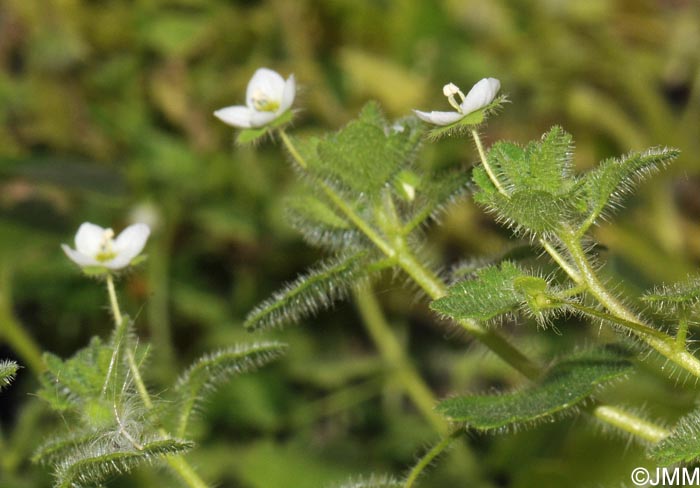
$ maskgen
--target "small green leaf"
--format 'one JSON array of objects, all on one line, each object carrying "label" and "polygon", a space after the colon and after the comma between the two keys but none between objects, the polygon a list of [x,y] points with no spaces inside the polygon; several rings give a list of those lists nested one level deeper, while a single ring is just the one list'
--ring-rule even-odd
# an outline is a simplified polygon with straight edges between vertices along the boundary
[{"label": "small green leaf", "polygon": [[648,453],[652,459],[656,462],[663,465],[670,465],[680,463],[692,463],[700,459],[700,410],[697,409],[680,419],[669,436],[649,449]]},{"label": "small green leaf", "polygon": [[588,201],[588,213],[596,217],[600,215],[606,210],[610,210],[619,205],[622,197],[633,189],[638,183],[662,169],[679,156],[680,151],[672,148],[653,148],[643,152],[633,152],[619,158],[612,158],[602,161],[598,167],[586,174],[583,178],[583,183]]},{"label": "small green leaf", "polygon": [[649,292],[645,293],[642,299],[662,313],[677,313],[680,311],[685,311],[695,306],[700,300],[700,275],[689,279],[683,282],[660,286]]},{"label": "small green leaf", "polygon": [[566,413],[590,396],[602,385],[627,373],[632,365],[620,352],[608,348],[581,353],[561,361],[551,367],[537,383],[518,391],[497,395],[475,395],[455,397],[441,402],[437,407],[438,411],[451,421],[463,422],[470,428],[486,431],[514,426],[531,424]]},{"label": "small green leaf", "polygon": [[392,477],[383,475],[372,475],[368,478],[359,478],[351,479],[343,483],[335,485],[332,485],[332,488],[400,488],[404,485],[399,481]]},{"label": "small green leaf", "polygon": [[280,357],[287,349],[287,345],[277,342],[263,342],[254,344],[240,345],[224,350],[209,354],[196,361],[176,383],[175,392],[178,397],[177,405],[178,417],[178,435],[184,437],[191,414],[204,399],[206,393],[210,392],[232,376],[251,372]]},{"label": "small green leaf", "polygon": [[549,313],[563,305],[562,301],[557,298],[555,290],[551,290],[546,280],[542,278],[528,275],[512,262],[505,261],[499,266],[489,266],[476,271],[472,279],[458,283],[450,288],[446,296],[430,303],[431,309],[441,314],[454,319],[468,319],[480,321],[491,321],[524,308],[542,324],[546,323]]},{"label": "small green leaf", "polygon": [[252,143],[257,141],[266,135],[268,131],[268,127],[258,128],[244,129],[240,130],[236,138],[236,143],[240,145],[244,145]]},{"label": "small green leaf", "polygon": [[302,149],[302,156],[311,152],[306,160],[312,173],[341,191],[347,190],[348,195],[354,198],[361,194],[369,198],[376,198],[383,187],[392,181],[396,174],[410,165],[420,144],[423,131],[414,118],[403,119],[391,124],[385,120],[377,103],[368,103],[363,109],[358,118],[334,134],[318,140],[312,145]]},{"label": "small green leaf", "polygon": [[526,275],[515,265],[507,261],[502,263],[500,267],[492,266],[482,269],[476,272],[474,279],[459,283],[451,287],[446,296],[432,302],[430,306],[432,310],[454,319],[471,319],[485,321],[493,319],[516,309],[523,301],[522,296],[513,286],[513,280]]},{"label": "small green leaf", "polygon": [[19,368],[19,366],[13,361],[4,360],[0,362],[0,390],[10,385],[14,378]]},{"label": "small green leaf", "polygon": [[171,439],[153,438],[155,439],[140,440],[138,448],[134,446],[120,446],[113,443],[97,439],[93,442],[73,451],[70,457],[65,459],[56,466],[55,487],[60,488],[73,488],[88,485],[94,485],[114,475],[127,473],[136,467],[143,464],[152,464],[164,456],[182,453],[192,448],[194,443],[177,439]]},{"label": "small green leaf", "polygon": [[319,265],[301,276],[255,308],[247,317],[244,324],[246,328],[266,328],[285,325],[297,322],[302,318],[315,313],[320,310],[331,306],[334,302],[347,296],[352,286],[369,276],[371,268],[371,262],[368,258],[367,253],[362,252],[348,256],[338,256]]}]

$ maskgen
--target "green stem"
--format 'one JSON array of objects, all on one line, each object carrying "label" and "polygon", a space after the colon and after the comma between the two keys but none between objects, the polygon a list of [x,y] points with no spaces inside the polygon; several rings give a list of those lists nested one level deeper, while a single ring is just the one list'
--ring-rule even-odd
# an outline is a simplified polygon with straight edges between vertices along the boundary
[{"label": "green stem", "polygon": [[[165,460],[168,464],[181,478],[190,488],[209,488],[207,484],[202,480],[182,456],[178,455],[165,456]],[[134,357],[133,352],[126,342],[125,347],[127,361],[139,394],[144,404],[148,410],[153,409],[153,402],[144,383]],[[118,302],[112,275],[110,273],[107,277],[107,285],[111,308],[115,321],[116,327],[121,327],[124,320]],[[158,432],[165,437],[171,437],[162,427]]]},{"label": "green stem", "polygon": [[15,315],[12,308],[11,279],[10,267],[7,262],[4,262],[0,271],[0,338],[5,340],[8,344],[19,357],[21,362],[30,368],[35,375],[38,375],[45,371],[46,367],[43,361],[41,350],[35,341],[26,331]]},{"label": "green stem", "polygon": [[448,426],[444,419],[434,411],[434,407],[437,402],[433,395],[405,354],[402,346],[386,321],[376,298],[369,287],[356,287],[354,291],[355,301],[366,328],[374,343],[391,372],[395,375],[414,404],[429,423],[442,435],[447,435]]},{"label": "green stem", "polygon": [[671,434],[668,430],[630,413],[617,408],[605,405],[601,405],[593,408],[593,414],[599,419],[622,430],[656,444]]},{"label": "green stem", "polygon": [[478,133],[475,129],[471,129],[471,133],[473,140],[475,143],[483,166],[487,173],[489,177],[500,193],[507,196],[507,192],[491,167],[486,156],[480,137]]},{"label": "green stem", "polygon": [[[616,322],[635,332],[636,336],[670,360],[690,372],[696,377],[700,377],[700,361],[684,348],[678,351],[674,338],[647,325],[608,291],[600,281],[574,232],[565,228],[559,236],[571,255],[581,273],[582,279],[587,286],[588,292],[614,316]],[[575,305],[576,308],[582,309],[585,313],[609,320],[611,315],[601,313],[594,309]]]},{"label": "green stem", "polygon": [[459,428],[444,438],[424,455],[409,473],[404,484],[404,488],[412,488],[418,478],[429,464],[448,447],[462,432]]}]

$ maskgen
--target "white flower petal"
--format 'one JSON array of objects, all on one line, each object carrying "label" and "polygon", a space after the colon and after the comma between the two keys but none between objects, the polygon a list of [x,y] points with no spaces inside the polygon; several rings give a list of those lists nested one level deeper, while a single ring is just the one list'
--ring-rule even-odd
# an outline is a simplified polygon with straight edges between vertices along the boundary
[{"label": "white flower petal", "polygon": [[100,263],[100,265],[109,269],[117,270],[125,267],[129,265],[133,259],[133,257],[130,258],[126,255],[122,254],[117,256],[111,260]]},{"label": "white flower petal", "polygon": [[466,115],[484,107],[492,102],[500,88],[500,80],[493,78],[484,78],[474,85],[465,98],[461,105],[462,112]]},{"label": "white flower petal", "polygon": [[458,112],[444,112],[440,111],[424,112],[417,110],[413,110],[416,115],[421,119],[432,124],[444,126],[455,122],[462,118],[464,115]]},{"label": "white flower petal", "polygon": [[243,106],[230,106],[218,110],[214,112],[214,115],[226,124],[239,128],[251,128],[251,120],[253,112],[250,108]]},{"label": "white flower petal", "polygon": [[95,256],[99,251],[104,237],[105,229],[97,225],[85,221],[79,228],[75,237],[75,247],[78,252],[88,256]]},{"label": "white flower petal", "polygon": [[62,244],[61,247],[64,252],[71,260],[77,264],[82,267],[91,266],[100,266],[101,264],[92,257],[84,254],[71,248],[65,244]]},{"label": "white flower petal", "polygon": [[259,68],[254,74],[247,86],[246,95],[246,104],[250,107],[254,107],[253,100],[255,94],[259,92],[265,95],[266,98],[271,101],[281,101],[285,85],[284,79],[276,72],[267,68]]},{"label": "white flower petal", "polygon": [[288,77],[285,83],[279,108],[277,112],[279,114],[286,112],[292,105],[295,98],[296,87],[295,82],[295,78],[293,74]]},{"label": "white flower petal", "polygon": [[251,120],[251,127],[255,128],[264,126],[279,116],[276,112],[252,111]]},{"label": "white flower petal", "polygon": [[145,224],[139,223],[130,226],[123,230],[115,240],[113,245],[113,249],[117,256],[112,260],[105,263],[105,266],[110,267],[110,263],[119,260],[126,260],[126,262],[122,267],[126,265],[142,251],[150,234],[150,228]]}]

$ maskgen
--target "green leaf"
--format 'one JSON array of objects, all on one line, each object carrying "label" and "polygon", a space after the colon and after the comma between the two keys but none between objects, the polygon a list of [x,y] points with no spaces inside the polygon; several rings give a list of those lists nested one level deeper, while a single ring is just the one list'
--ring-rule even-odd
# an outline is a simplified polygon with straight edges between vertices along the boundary
[{"label": "green leaf", "polygon": [[112,355],[112,348],[106,345],[98,338],[94,337],[87,346],[79,351],[71,358],[64,361],[50,353],[44,353],[43,360],[47,367],[47,371],[41,379],[42,386],[39,391],[38,395],[50,403],[51,407],[58,411],[81,405],[93,398],[99,398],[104,384]]},{"label": "green leaf", "polygon": [[489,212],[494,213],[497,220],[511,228],[517,234],[524,234],[528,233],[541,234],[553,233],[559,230],[561,222],[569,222],[577,219],[577,208],[575,195],[567,194],[559,196],[540,190],[513,191],[509,198],[498,193],[488,194],[484,192],[477,193],[474,197],[476,202],[486,207]]},{"label": "green leaf", "polygon": [[648,453],[652,459],[656,462],[663,465],[670,465],[680,463],[691,463],[700,459],[700,410],[696,409],[689,414],[680,419],[669,436],[649,449]]},{"label": "green leaf", "polygon": [[371,269],[371,263],[366,252],[346,256],[342,255],[321,263],[283,288],[255,308],[247,317],[244,324],[246,328],[266,328],[287,325],[298,321],[321,310],[329,307],[335,302],[347,296],[352,286],[369,276]]},{"label": "green leaf", "polygon": [[[380,189],[392,181],[394,176],[410,165],[421,141],[422,130],[414,118],[403,119],[391,125],[386,121],[376,103],[369,103],[363,109],[358,118],[334,134],[319,140],[315,144],[315,154],[311,154],[307,161],[310,170],[324,180],[341,190],[347,189],[351,195],[365,195],[370,198],[377,197]],[[309,151],[302,149],[302,156]]]},{"label": "green leaf", "polygon": [[485,431],[523,425],[529,425],[570,412],[573,408],[589,397],[602,385],[627,373],[631,368],[631,363],[618,351],[609,348],[580,353],[559,362],[549,369],[537,383],[515,392],[493,395],[473,395],[450,398],[439,403],[437,410],[451,421],[464,422],[467,427]]},{"label": "green leaf", "polygon": [[390,476],[382,475],[372,475],[368,478],[357,478],[351,479],[343,483],[332,485],[332,488],[400,488],[404,485],[400,481]]},{"label": "green leaf", "polygon": [[450,287],[446,296],[432,302],[430,308],[443,315],[457,320],[466,319],[481,321],[492,321],[526,306],[532,314],[544,321],[544,312],[555,308],[561,305],[554,292],[549,290],[547,281],[542,278],[528,275],[516,265],[506,260],[499,266],[490,266],[475,271],[473,279],[458,283]]},{"label": "green leaf", "polygon": [[236,143],[239,145],[245,145],[259,142],[266,135],[274,129],[285,125],[291,121],[293,117],[293,110],[288,110],[268,124],[262,127],[245,129],[240,130],[236,139]]},{"label": "green leaf", "polygon": [[177,405],[178,417],[178,435],[183,436],[185,435],[190,416],[204,400],[205,394],[211,392],[219,385],[233,376],[251,372],[280,357],[287,349],[287,345],[277,342],[262,342],[253,344],[241,345],[206,355],[194,363],[178,380],[175,387],[175,392],[178,397]]},{"label": "green leaf", "polygon": [[114,439],[96,439],[93,443],[87,444],[72,452],[70,457],[65,459],[56,466],[55,483],[56,488],[72,488],[84,486],[92,486],[112,476],[126,473],[138,466],[144,464],[152,464],[164,456],[182,453],[192,448],[194,443],[177,439],[161,438],[139,440],[139,446],[120,446],[113,443]]},{"label": "green leaf", "polygon": [[9,386],[14,379],[19,367],[14,361],[4,360],[0,362],[0,390]]},{"label": "green leaf", "polygon": [[680,151],[672,148],[653,148],[643,152],[633,152],[619,158],[612,158],[602,161],[598,167],[586,174],[583,178],[583,182],[588,203],[588,212],[596,218],[606,210],[610,210],[619,205],[622,197],[633,190],[638,183],[662,169],[679,156]]},{"label": "green leaf", "polygon": [[681,311],[686,311],[695,306],[700,300],[700,276],[694,276],[683,282],[657,287],[652,291],[646,292],[641,299],[652,306],[658,311],[662,313],[677,313]]},{"label": "green leaf", "polygon": [[516,232],[542,234],[558,231],[561,222],[582,221],[579,187],[572,175],[572,137],[557,125],[548,132],[543,135],[540,141],[532,142],[525,147],[509,142],[498,142],[492,146],[487,155],[488,164],[506,195],[500,193],[483,168],[476,168],[473,173],[473,179],[480,191],[475,194],[475,200],[495,214],[497,219],[513,228]]},{"label": "green leaf", "polygon": [[363,237],[344,216],[340,215],[327,201],[314,195],[312,190],[306,183],[297,194],[287,199],[285,206],[286,215],[290,224],[303,235],[306,241],[315,246],[323,246],[333,250],[350,249],[360,248],[366,241]]},{"label": "green leaf", "polygon": [[430,305],[431,309],[441,314],[454,319],[471,319],[483,321],[490,320],[507,313],[511,312],[519,306],[522,301],[522,295],[514,289],[513,281],[517,278],[525,275],[515,264],[508,262],[503,262],[500,267],[492,266],[476,271],[474,279],[462,282],[452,286],[445,297],[433,301]]}]

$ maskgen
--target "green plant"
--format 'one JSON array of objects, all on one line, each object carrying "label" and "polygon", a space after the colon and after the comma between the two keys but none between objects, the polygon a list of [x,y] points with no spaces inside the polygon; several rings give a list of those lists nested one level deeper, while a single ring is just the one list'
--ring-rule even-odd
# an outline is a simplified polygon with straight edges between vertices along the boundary
[{"label": "green plant", "polygon": [[[506,100],[489,92],[489,98],[468,113],[460,114],[461,106],[455,102],[456,113],[418,113],[424,120],[441,125],[429,131],[414,117],[388,122],[374,102],[365,106],[358,118],[333,134],[301,138],[288,135],[283,126],[270,129],[280,138],[301,178],[300,188],[288,199],[289,220],[310,244],[326,249],[332,255],[251,311],[245,325],[254,330],[289,325],[354,293],[369,332],[388,364],[403,369],[401,383],[418,408],[444,437],[405,477],[402,486],[412,488],[428,464],[466,430],[498,431],[527,426],[579,413],[593,416],[596,420],[649,446],[649,456],[659,462],[686,461],[700,457],[700,450],[686,439],[695,436],[694,412],[672,431],[625,408],[601,404],[594,394],[613,380],[624,378],[633,368],[635,359],[653,350],[684,373],[700,378],[700,362],[688,347],[688,318],[699,296],[696,279],[687,285],[673,285],[648,293],[642,300],[657,306],[657,315],[642,314],[626,303],[634,298],[618,296],[600,275],[600,268],[588,230],[620,205],[624,196],[679,155],[674,148],[655,148],[606,160],[582,175],[573,171],[573,139],[557,125],[539,139],[524,146],[501,140],[486,151],[478,133],[479,125]],[[434,418],[430,408],[431,394],[400,348],[367,289],[372,280],[386,270],[401,270],[431,299],[430,308],[478,340],[527,378],[518,391],[498,394],[457,396],[437,403],[437,410],[449,423]],[[476,202],[519,237],[528,239],[534,251],[547,253],[559,271],[547,272],[541,263],[521,263],[511,259],[455,271],[450,279],[437,275],[421,252],[421,229],[453,201],[471,191]],[[558,358],[529,358],[494,326],[520,317],[533,318],[543,332],[560,317],[581,317],[619,332],[618,345],[559,352]],[[482,163],[471,171],[429,173],[416,161],[425,138],[471,135]],[[677,325],[675,333],[656,319],[660,317]],[[370,486],[396,486],[396,481],[386,479]],[[238,140],[249,140],[245,129]]]},{"label": "green plant", "polygon": [[196,361],[167,392],[153,397],[143,379],[142,370],[148,359],[150,349],[148,343],[141,343],[133,332],[133,320],[121,312],[114,284],[114,273],[143,259],[139,254],[145,245],[150,230],[143,223],[128,228],[115,239],[112,230],[86,223],[78,231],[75,250],[64,245],[65,253],[83,268],[84,273],[105,281],[115,328],[110,339],[106,342],[96,337],[69,359],[63,360],[51,353],[44,353],[43,360],[46,370],[41,377],[41,388],[38,394],[55,412],[60,413],[70,427],[43,444],[35,454],[34,460],[52,467],[54,472],[54,486],[62,488],[93,486],[110,477],[128,472],[137,466],[160,463],[168,465],[181,484],[194,488],[204,488],[208,486],[182,455],[195,446],[191,438],[190,418],[200,409],[204,400],[216,387],[233,376],[253,371],[282,355],[286,346],[278,342],[261,342],[235,346],[209,354]]},{"label": "green plant", "polygon": [[14,378],[19,368],[19,366],[13,361],[4,360],[0,362],[0,391],[10,385]]}]

